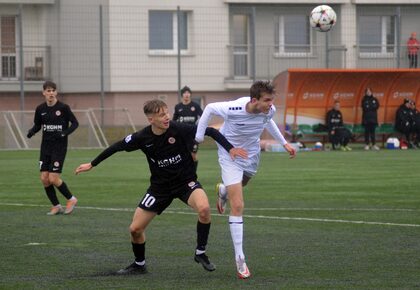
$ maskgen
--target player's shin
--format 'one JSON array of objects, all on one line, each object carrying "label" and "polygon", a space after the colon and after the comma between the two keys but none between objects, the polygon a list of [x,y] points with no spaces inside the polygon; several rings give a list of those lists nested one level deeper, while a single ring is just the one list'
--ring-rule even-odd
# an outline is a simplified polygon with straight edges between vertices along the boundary
[{"label": "player's shin", "polygon": [[135,258],[135,260],[136,264],[141,265],[145,265],[145,242],[141,244],[133,243],[132,244],[132,248]]},{"label": "player's shin", "polygon": [[72,194],[68,188],[66,183],[63,181],[61,185],[56,188],[61,192],[61,193],[67,200],[71,199],[73,195]]},{"label": "player's shin", "polygon": [[211,223],[206,224],[202,223],[199,221],[197,221],[197,241],[196,254],[198,255],[204,253],[205,251],[208,240],[209,233],[210,229]]},{"label": "player's shin", "polygon": [[53,206],[57,206],[59,203],[58,198],[57,198],[55,189],[53,185],[51,185],[49,186],[44,188],[48,198]]},{"label": "player's shin", "polygon": [[241,216],[229,216],[229,221],[230,229],[233,245],[234,245],[235,255],[236,260],[240,259],[240,258],[244,259],[243,246],[243,217]]}]

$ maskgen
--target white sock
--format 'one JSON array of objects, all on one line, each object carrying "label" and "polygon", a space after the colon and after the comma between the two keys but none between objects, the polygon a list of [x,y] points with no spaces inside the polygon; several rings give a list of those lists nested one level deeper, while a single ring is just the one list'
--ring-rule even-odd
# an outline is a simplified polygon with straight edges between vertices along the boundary
[{"label": "white sock", "polygon": [[144,260],[140,262],[135,261],[136,264],[140,266],[144,266],[145,264],[145,260]]},{"label": "white sock", "polygon": [[198,255],[200,255],[206,252],[205,250],[199,250],[197,248],[195,254]]},{"label": "white sock", "polygon": [[243,251],[243,220],[242,216],[229,216],[229,220],[230,230],[235,252],[235,259],[237,260],[241,259],[245,259],[245,257]]}]

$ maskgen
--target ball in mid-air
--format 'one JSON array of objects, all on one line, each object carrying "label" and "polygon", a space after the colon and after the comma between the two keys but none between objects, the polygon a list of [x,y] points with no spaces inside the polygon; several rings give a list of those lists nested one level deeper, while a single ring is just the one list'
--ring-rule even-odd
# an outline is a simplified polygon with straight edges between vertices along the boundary
[{"label": "ball in mid-air", "polygon": [[309,20],[311,27],[321,32],[326,32],[330,30],[335,24],[337,20],[337,17],[335,12],[330,6],[326,5],[319,5],[313,9],[309,17]]}]

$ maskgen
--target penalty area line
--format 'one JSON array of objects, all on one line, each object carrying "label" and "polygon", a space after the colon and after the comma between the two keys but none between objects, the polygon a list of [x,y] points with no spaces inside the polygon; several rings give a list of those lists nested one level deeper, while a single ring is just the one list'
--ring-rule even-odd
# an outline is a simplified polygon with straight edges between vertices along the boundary
[{"label": "penalty area line", "polygon": [[[273,216],[257,215],[243,215],[243,217],[249,218],[260,219],[281,220],[304,221],[314,222],[335,223],[359,224],[368,225],[392,226],[403,227],[420,227],[420,224],[405,224],[399,223],[381,222],[359,221],[350,220],[334,219],[314,218],[292,217]],[[81,209],[105,211],[130,212],[134,212],[134,208],[107,208],[101,207],[81,206],[77,206],[77,209]],[[33,207],[47,207],[44,205],[27,204],[15,203],[0,203],[0,205],[5,206]],[[196,212],[190,212],[180,211],[168,209],[164,212],[169,214],[192,215],[196,215]],[[226,217],[227,215],[216,214],[212,214],[213,216]]]}]

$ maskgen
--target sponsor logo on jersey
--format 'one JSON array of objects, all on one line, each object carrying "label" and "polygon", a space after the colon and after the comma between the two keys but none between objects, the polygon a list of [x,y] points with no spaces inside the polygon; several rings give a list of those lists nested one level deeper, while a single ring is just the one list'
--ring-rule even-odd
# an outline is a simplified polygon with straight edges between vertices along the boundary
[{"label": "sponsor logo on jersey", "polygon": [[173,137],[169,137],[171,138],[168,138],[168,142],[171,144],[174,144],[176,141],[177,140]]},{"label": "sponsor logo on jersey", "polygon": [[128,143],[130,142],[132,138],[132,134],[129,135],[125,137],[125,142]]},{"label": "sponsor logo on jersey", "polygon": [[49,132],[62,131],[62,127],[64,126],[60,125],[48,125],[44,124],[43,127],[43,131]]},{"label": "sponsor logo on jersey", "polygon": [[192,181],[188,183],[188,185],[191,189],[192,188],[196,187],[196,183],[193,181]]},{"label": "sponsor logo on jersey", "polygon": [[195,117],[191,116],[182,116],[179,118],[179,122],[184,123],[182,122],[190,123],[194,123],[195,121]]},{"label": "sponsor logo on jersey", "polygon": [[234,110],[232,111],[241,110],[244,108],[240,107],[229,107],[229,110]]},{"label": "sponsor logo on jersey", "polygon": [[55,112],[56,116],[60,116],[61,115],[61,111],[58,110]]},{"label": "sponsor logo on jersey", "polygon": [[177,155],[173,157],[167,158],[160,160],[157,161],[158,166],[161,167],[165,167],[180,163],[182,160],[182,158],[179,153],[178,155]]}]

